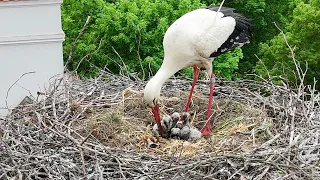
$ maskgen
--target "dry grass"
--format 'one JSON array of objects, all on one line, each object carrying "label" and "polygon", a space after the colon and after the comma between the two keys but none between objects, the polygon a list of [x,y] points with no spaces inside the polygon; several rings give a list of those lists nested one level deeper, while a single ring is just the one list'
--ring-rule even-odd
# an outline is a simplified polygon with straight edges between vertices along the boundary
[{"label": "dry grass", "polygon": [[[142,107],[141,100],[141,92],[137,90],[130,91],[126,90],[122,93],[124,99],[123,106],[117,106],[106,109],[101,109],[97,112],[93,112],[84,119],[79,120],[75,120],[71,123],[76,132],[84,136],[91,134],[91,138],[95,139],[107,146],[129,149],[142,150],[148,150],[148,152],[158,155],[171,157],[172,156],[193,156],[200,153],[205,153],[218,154],[244,152],[252,149],[252,148],[260,145],[269,138],[267,131],[270,126],[271,119],[261,109],[255,108],[249,104],[245,104],[228,99],[219,99],[214,101],[213,106],[213,135],[202,139],[196,142],[185,142],[181,140],[167,139],[162,138],[158,139],[154,138],[150,129],[154,123],[150,110]],[[194,119],[193,120],[195,126],[201,128],[205,121],[208,101],[206,96],[196,93],[193,98],[193,103],[189,109]],[[174,97],[175,94],[167,94],[161,98],[161,110],[162,114],[171,114],[174,112],[182,112],[188,92],[181,92],[179,97]],[[150,149],[148,145],[148,139],[158,144],[157,148]]]}]

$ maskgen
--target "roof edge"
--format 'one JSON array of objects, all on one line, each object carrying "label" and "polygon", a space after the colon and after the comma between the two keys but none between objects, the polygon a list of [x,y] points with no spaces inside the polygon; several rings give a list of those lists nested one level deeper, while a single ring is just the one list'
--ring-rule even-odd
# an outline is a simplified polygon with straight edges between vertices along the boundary
[{"label": "roof edge", "polygon": [[4,37],[0,37],[0,46],[5,45],[24,44],[38,43],[51,42],[63,42],[65,39],[65,35],[62,31],[61,33],[53,34],[36,35],[20,36]]},{"label": "roof edge", "polygon": [[26,1],[12,1],[4,2],[0,2],[0,8],[13,8],[29,6],[36,6],[47,5],[62,4],[63,2],[63,0],[30,0]]}]

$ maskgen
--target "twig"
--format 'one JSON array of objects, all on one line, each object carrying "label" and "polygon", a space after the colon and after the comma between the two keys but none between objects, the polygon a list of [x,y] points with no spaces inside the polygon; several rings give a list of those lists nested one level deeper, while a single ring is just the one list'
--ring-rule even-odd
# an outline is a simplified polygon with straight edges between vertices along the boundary
[{"label": "twig", "polygon": [[126,73],[127,73],[127,77],[130,77],[128,69],[127,69],[126,65],[123,60],[119,53],[113,48],[115,47],[112,47],[112,48],[115,53],[119,58],[121,61]]},{"label": "twig", "polygon": [[9,93],[11,89],[20,79],[26,75],[35,73],[35,71],[31,71],[31,72],[24,73],[11,85],[7,91],[6,96],[5,102],[6,104],[6,108],[9,109],[8,104],[8,99]]},{"label": "twig", "polygon": [[81,157],[82,165],[83,175],[84,179],[87,179],[87,174],[86,169],[84,156],[82,148],[79,148],[80,153]]},{"label": "twig", "polygon": [[141,43],[140,45],[141,41],[141,32],[139,28],[138,31],[139,33],[138,40],[137,53],[139,61],[140,67],[142,71],[143,76],[142,77],[143,81],[145,78],[145,72],[142,64],[142,60],[140,56],[140,47]]},{"label": "twig", "polygon": [[69,53],[68,58],[65,64],[64,68],[65,70],[67,66],[72,58],[73,52],[75,49],[77,42],[83,33],[90,21],[91,16],[88,16],[85,23],[80,31],[78,35],[74,41]]}]

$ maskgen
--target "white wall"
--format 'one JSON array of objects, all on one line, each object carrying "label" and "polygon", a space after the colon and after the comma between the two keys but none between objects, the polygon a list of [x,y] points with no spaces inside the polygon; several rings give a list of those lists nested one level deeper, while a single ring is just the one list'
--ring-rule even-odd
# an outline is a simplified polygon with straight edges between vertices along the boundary
[{"label": "white wall", "polygon": [[9,91],[8,102],[9,108],[17,106],[25,97],[30,95],[29,90],[35,98],[37,91],[45,91],[46,86],[48,86],[49,79],[54,76],[63,73],[63,64],[62,43],[64,39],[64,34],[61,27],[61,15],[60,8],[61,0],[28,0],[30,1],[4,2],[0,2],[0,78],[0,117],[5,115],[9,112],[5,108],[6,95],[9,88],[21,75],[27,72],[35,71],[35,73],[26,75]]}]

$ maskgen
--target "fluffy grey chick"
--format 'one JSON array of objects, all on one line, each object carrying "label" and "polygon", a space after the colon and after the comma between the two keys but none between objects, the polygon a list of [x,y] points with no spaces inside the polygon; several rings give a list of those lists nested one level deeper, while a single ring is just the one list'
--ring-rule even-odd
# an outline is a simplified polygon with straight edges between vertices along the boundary
[{"label": "fluffy grey chick", "polygon": [[154,136],[159,137],[160,137],[158,126],[157,124],[154,124],[153,129],[152,127],[152,132]]},{"label": "fluffy grey chick", "polygon": [[191,125],[190,126],[190,130],[189,141],[195,141],[201,138],[202,137],[202,133],[195,127]]},{"label": "fluffy grey chick", "polygon": [[180,118],[180,114],[178,112],[174,112],[171,116],[172,120],[172,128],[174,128],[179,120]]},{"label": "fluffy grey chick", "polygon": [[181,130],[178,128],[175,127],[171,129],[171,132],[170,137],[174,139],[180,139],[180,134]]},{"label": "fluffy grey chick", "polygon": [[172,126],[171,130],[170,137],[176,139],[180,139],[180,128],[178,128],[176,127],[177,123],[178,122],[180,118],[180,114],[178,112],[174,112],[171,116],[172,120]]},{"label": "fluffy grey chick", "polygon": [[201,133],[197,128],[192,125],[192,121],[190,113],[186,112],[185,111],[182,115],[182,119],[181,117],[183,127],[182,128],[180,133],[180,137],[185,140],[194,141],[200,139],[202,135]]},{"label": "fluffy grey chick", "polygon": [[178,126],[181,128],[180,135],[181,139],[186,140],[188,140],[190,136],[190,124],[189,122],[191,121],[191,117],[190,113],[187,112],[183,112],[182,114],[181,121],[178,122],[177,125]]},{"label": "fluffy grey chick", "polygon": [[[162,137],[166,138],[169,137],[172,126],[172,119],[169,115],[165,115],[162,119],[161,121],[161,125],[163,130]],[[154,135],[154,136],[159,137],[160,137],[158,127],[156,123],[153,127],[152,131]]]}]

